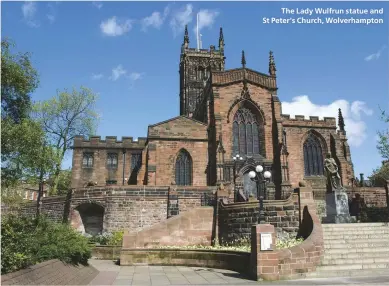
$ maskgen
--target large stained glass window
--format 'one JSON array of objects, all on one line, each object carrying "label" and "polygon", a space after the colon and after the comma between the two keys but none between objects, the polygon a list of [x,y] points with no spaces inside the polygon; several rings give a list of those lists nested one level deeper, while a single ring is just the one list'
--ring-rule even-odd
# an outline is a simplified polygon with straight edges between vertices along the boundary
[{"label": "large stained glass window", "polygon": [[245,108],[240,108],[236,113],[234,117],[233,126],[233,154],[250,155],[259,154],[260,150],[259,146],[260,142],[259,138],[260,134],[259,129],[259,125],[253,113],[249,109]]}]

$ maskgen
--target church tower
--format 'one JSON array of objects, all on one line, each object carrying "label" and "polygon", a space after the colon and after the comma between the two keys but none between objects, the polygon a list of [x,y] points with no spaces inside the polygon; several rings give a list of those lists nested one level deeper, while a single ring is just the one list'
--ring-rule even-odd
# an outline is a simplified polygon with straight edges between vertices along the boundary
[{"label": "church tower", "polygon": [[204,82],[208,79],[211,70],[222,71],[224,70],[225,63],[224,50],[224,38],[222,28],[220,28],[219,43],[219,49],[215,50],[215,46],[211,45],[209,49],[203,49],[189,48],[189,38],[187,26],[185,28],[184,41],[181,48],[180,62],[179,66],[180,80],[180,115],[186,115],[191,117],[196,107],[197,101],[199,99],[204,87]]}]

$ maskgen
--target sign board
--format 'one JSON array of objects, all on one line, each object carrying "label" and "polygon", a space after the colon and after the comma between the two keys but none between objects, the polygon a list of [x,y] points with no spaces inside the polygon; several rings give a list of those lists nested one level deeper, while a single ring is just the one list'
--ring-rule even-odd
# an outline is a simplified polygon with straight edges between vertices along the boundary
[{"label": "sign board", "polygon": [[260,236],[261,240],[260,245],[261,249],[260,249],[261,251],[272,250],[271,245],[272,247],[273,242],[272,241],[272,233],[261,233]]}]

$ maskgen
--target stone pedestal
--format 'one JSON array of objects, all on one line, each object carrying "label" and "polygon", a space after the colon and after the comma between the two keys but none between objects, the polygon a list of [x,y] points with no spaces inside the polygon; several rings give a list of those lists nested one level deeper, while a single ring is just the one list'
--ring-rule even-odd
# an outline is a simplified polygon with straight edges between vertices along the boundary
[{"label": "stone pedestal", "polygon": [[338,189],[333,192],[326,194],[326,207],[327,217],[322,221],[328,223],[350,223],[355,222],[355,218],[350,216],[349,209],[348,200],[348,196],[344,189]]}]

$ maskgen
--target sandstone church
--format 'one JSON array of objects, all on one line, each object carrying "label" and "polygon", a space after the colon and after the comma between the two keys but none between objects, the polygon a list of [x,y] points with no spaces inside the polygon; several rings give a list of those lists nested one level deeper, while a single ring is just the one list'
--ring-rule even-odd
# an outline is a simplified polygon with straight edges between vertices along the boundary
[{"label": "sandstone church", "polygon": [[342,114],[339,109],[338,125],[335,118],[326,117],[322,119],[311,115],[309,119],[296,115],[294,119],[282,113],[280,100],[278,95],[276,66],[272,51],[269,55],[268,74],[247,68],[244,52],[242,52],[241,67],[225,71],[224,39],[221,27],[218,48],[212,45],[207,49],[190,48],[188,32],[186,27],[179,63],[180,85],[179,93],[180,103],[180,116],[148,126],[147,138],[140,138],[136,141],[131,137],[124,137],[118,141],[116,136],[107,136],[104,141],[100,136],[92,136],[88,140],[81,136],[75,137],[73,155],[72,188],[80,188],[91,184],[99,186],[126,185],[144,185],[167,186],[174,184],[178,187],[193,186],[212,186],[222,183],[236,189],[242,188],[246,194],[254,193],[254,187],[247,174],[259,163],[267,170],[271,171],[272,177],[269,188],[273,190],[273,199],[285,197],[282,193],[295,187],[300,181],[305,180],[315,189],[325,189],[324,158],[328,152],[336,160],[343,185],[348,187],[354,177],[353,167]]}]

